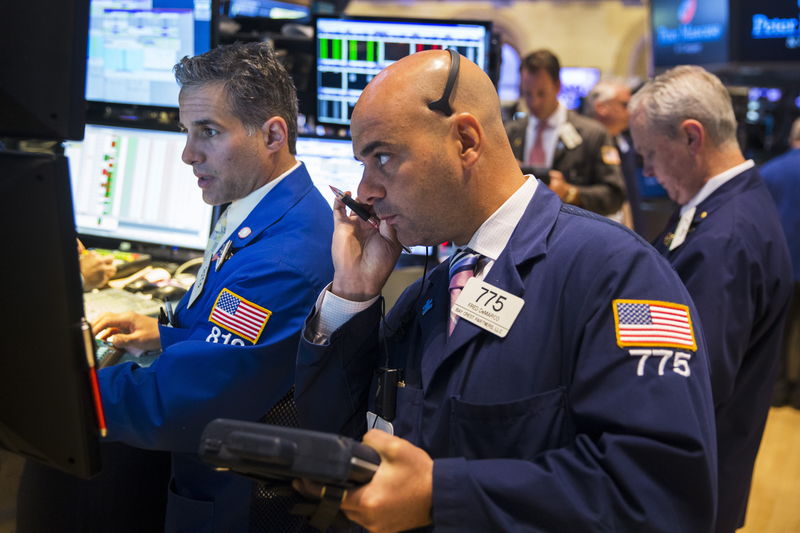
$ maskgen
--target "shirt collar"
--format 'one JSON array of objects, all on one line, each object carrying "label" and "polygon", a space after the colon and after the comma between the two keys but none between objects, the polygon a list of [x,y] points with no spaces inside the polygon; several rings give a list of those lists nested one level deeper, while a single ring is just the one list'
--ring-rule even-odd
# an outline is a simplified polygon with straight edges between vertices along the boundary
[{"label": "shirt collar", "polygon": [[227,213],[226,233],[223,241],[229,238],[233,231],[241,225],[252,211],[269,192],[273,189],[286,177],[293,172],[301,165],[298,160],[293,166],[281,175],[255,190],[243,198],[234,201],[228,206]]},{"label": "shirt collar", "polygon": [[[549,128],[556,130],[567,121],[567,108],[559,102],[555,110],[545,121]],[[528,127],[534,132],[539,121],[535,116],[529,114],[529,120]]]},{"label": "shirt collar", "polygon": [[720,187],[743,172],[755,166],[753,160],[748,160],[727,170],[709,179],[700,190],[688,203],[681,207],[680,212],[681,215],[693,207],[695,207],[707,198]]},{"label": "shirt collar", "polygon": [[524,182],[478,229],[473,235],[467,246],[476,252],[494,261],[498,258],[506,246],[512,234],[523,215],[535,192],[539,181],[529,174]]}]

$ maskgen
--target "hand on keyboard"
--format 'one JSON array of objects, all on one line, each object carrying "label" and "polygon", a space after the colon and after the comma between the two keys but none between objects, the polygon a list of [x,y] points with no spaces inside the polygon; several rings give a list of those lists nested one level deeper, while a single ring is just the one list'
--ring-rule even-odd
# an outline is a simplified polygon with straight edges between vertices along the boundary
[{"label": "hand on keyboard", "polygon": [[103,340],[110,340],[116,347],[125,348],[133,348],[148,351],[157,350],[161,348],[157,319],[129,312],[118,314],[103,314],[92,325],[92,331],[96,332],[96,337]]}]

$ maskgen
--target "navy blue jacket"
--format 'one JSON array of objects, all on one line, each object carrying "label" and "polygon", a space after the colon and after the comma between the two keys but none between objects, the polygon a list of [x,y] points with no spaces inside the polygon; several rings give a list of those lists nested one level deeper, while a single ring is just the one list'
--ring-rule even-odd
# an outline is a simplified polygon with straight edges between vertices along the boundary
[{"label": "navy blue jacket", "polygon": [[[757,170],[751,169],[728,181],[699,204],[685,242],[673,251],[668,251],[668,233],[663,234],[653,243],[675,268],[692,296],[703,323],[710,358],[718,438],[719,484],[719,507],[716,532],[730,533],[743,524],[754,462],[768,413],[779,357],[784,320],[792,288],[791,266],[785,242],[773,202]],[[673,223],[667,230],[676,229]]]},{"label": "navy blue jacket", "polygon": [[779,216],[789,248],[794,271],[794,280],[800,283],[800,210],[798,206],[800,202],[800,149],[794,149],[764,164],[760,169],[763,179],[777,206]]},{"label": "navy blue jacket", "polygon": [[[716,497],[716,468],[712,403],[705,347],[696,321],[693,328],[699,346],[696,351],[657,345],[659,356],[643,357],[618,344],[613,308],[616,298],[687,305],[692,319],[696,316],[690,297],[670,266],[643,240],[620,225],[563,203],[550,191],[540,185],[506,247],[484,280],[526,300],[507,336],[501,339],[462,319],[449,339],[446,332],[449,302],[446,262],[406,290],[387,318],[387,349],[392,367],[405,368],[405,387],[398,389],[395,433],[427,451],[434,458],[432,514],[436,532],[495,531],[620,531],[708,532],[712,526]],[[375,367],[384,365],[384,350],[378,348],[379,303],[339,327],[324,346],[301,340],[295,392],[301,423],[315,429],[362,436]],[[652,346],[638,346],[652,356]]]},{"label": "navy blue jacket", "polygon": [[[173,451],[173,478],[170,485],[166,530],[171,531],[245,531],[247,524],[251,485],[245,477],[216,472],[197,457],[201,431],[212,418],[223,417],[256,421],[289,392],[293,384],[295,355],[302,322],[321,290],[333,277],[330,249],[332,230],[332,213],[302,165],[267,194],[233,234],[232,255],[217,272],[212,262],[202,293],[190,309],[186,307],[190,290],[177,306],[175,327],[160,327],[163,352],[147,369],[130,362],[100,370],[99,377],[110,438],[138,447]],[[210,320],[212,310],[223,289],[272,313],[255,342]],[[239,237],[239,228],[251,228],[249,234]]]}]

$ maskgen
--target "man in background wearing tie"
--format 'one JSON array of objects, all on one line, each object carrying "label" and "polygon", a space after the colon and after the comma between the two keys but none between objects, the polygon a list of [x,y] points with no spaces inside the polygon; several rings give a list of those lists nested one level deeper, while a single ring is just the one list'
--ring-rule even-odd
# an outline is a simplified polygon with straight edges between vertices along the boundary
[{"label": "man in background wearing tie", "polygon": [[754,462],[765,424],[777,368],[784,322],[792,288],[792,272],[788,249],[773,200],[752,160],[745,160],[736,139],[736,121],[728,91],[717,77],[696,66],[680,66],[663,73],[638,91],[630,101],[631,129],[637,151],[642,155],[645,175],[655,176],[679,208],[654,246],[668,259],[683,280],[698,309],[708,346],[717,426],[719,473],[719,505],[715,532],[730,533],[743,525]]},{"label": "man in background wearing tie", "polygon": [[[479,66],[451,51],[424,51],[406,57],[379,73],[363,92],[352,114],[353,153],[365,165],[357,196],[381,222],[377,229],[335,203],[333,250],[335,275],[306,324],[297,361],[296,401],[302,426],[360,437],[368,427],[394,431],[395,436],[373,429],[363,439],[380,453],[382,461],[371,482],[347,493],[341,505],[347,516],[374,532],[397,531],[433,524],[437,531],[657,531],[707,532],[712,524],[716,491],[713,419],[706,353],[688,293],[670,267],[649,245],[622,227],[564,203],[537,179],[522,174],[504,132],[496,90]],[[404,245],[430,245],[453,240],[462,249],[406,290],[383,323],[379,295]],[[647,320],[667,314],[679,333],[668,338]],[[381,383],[381,401],[370,398],[376,382]],[[401,370],[400,382],[389,379]]]},{"label": "man in background wearing tie", "polygon": [[541,174],[546,171],[549,176],[549,187],[566,203],[579,206],[603,215],[612,215],[620,210],[625,199],[625,188],[620,165],[620,156],[613,142],[603,126],[597,122],[567,109],[558,99],[560,87],[560,66],[558,58],[548,50],[539,50],[526,55],[521,64],[521,92],[531,115],[507,123],[506,130],[514,153],[525,173]]}]

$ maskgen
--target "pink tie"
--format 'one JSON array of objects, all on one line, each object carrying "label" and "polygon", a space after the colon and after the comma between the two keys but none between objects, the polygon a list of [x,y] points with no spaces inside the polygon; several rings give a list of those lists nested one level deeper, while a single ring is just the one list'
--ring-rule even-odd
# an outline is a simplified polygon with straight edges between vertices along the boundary
[{"label": "pink tie", "polygon": [[449,274],[450,280],[449,284],[451,312],[448,327],[448,335],[449,337],[452,333],[458,318],[456,314],[451,311],[457,299],[468,280],[474,276],[476,267],[481,256],[477,253],[467,247],[466,249],[456,251],[451,260],[449,270]]},{"label": "pink tie", "polygon": [[535,139],[528,155],[528,163],[533,166],[545,167],[546,159],[543,146],[543,132],[549,125],[543,121],[539,121],[536,126],[535,131]]}]

